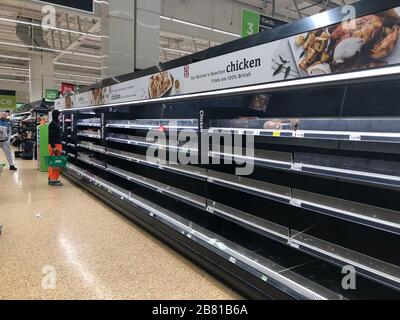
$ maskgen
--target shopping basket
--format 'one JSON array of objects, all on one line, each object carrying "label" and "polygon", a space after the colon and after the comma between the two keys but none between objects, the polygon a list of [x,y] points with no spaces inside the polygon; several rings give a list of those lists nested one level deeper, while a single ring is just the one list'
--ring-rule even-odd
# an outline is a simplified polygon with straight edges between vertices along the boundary
[{"label": "shopping basket", "polygon": [[67,161],[67,157],[65,156],[45,156],[46,166],[50,167],[54,167],[61,168],[66,167]]}]

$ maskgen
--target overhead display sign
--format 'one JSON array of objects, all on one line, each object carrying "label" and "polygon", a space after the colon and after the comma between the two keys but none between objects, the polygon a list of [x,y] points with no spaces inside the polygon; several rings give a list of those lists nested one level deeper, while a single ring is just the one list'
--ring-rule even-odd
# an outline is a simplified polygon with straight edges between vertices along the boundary
[{"label": "overhead display sign", "polygon": [[93,13],[94,9],[94,7],[93,0],[36,0],[34,1],[43,2],[49,4],[57,5],[65,7],[84,11],[88,12]]},{"label": "overhead display sign", "polygon": [[[71,101],[60,100],[58,105],[67,108],[74,107],[93,106],[157,98],[210,91],[301,78],[332,74],[400,64],[400,42],[398,33],[400,29],[400,7],[394,9],[357,18],[352,29],[341,23],[334,25],[329,28],[321,28],[305,33],[248,48],[216,57],[117,84],[73,97]],[[358,34],[365,34],[365,38],[361,39]]]},{"label": "overhead display sign", "polygon": [[288,22],[265,15],[263,15],[257,12],[251,11],[243,8],[242,13],[242,27],[241,36],[244,37],[250,36],[257,33],[274,28],[287,24]]},{"label": "overhead display sign", "polygon": [[12,110],[16,109],[16,92],[14,91],[8,91],[0,90],[0,110]]}]

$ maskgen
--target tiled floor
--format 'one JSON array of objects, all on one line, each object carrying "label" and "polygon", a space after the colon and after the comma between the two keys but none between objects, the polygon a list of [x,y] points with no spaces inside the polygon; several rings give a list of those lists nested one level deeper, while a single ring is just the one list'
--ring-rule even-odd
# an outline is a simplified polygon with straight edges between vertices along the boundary
[{"label": "tiled floor", "polygon": [[[47,186],[47,175],[36,170],[34,161],[17,161],[18,173],[11,172],[6,168],[0,178],[0,222],[3,226],[3,233],[0,237],[0,299],[240,299],[241,297],[153,237],[90,195],[63,179],[65,184],[63,188],[51,188]],[[0,163],[4,161],[4,156],[0,150]]]}]

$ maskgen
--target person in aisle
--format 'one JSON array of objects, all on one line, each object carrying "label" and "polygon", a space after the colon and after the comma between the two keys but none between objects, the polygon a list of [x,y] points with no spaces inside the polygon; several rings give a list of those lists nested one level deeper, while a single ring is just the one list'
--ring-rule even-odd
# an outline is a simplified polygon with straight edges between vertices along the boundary
[{"label": "person in aisle", "polygon": [[0,113],[0,146],[1,148],[4,152],[8,161],[9,165],[9,169],[13,171],[17,170],[17,169],[14,164],[14,159],[12,153],[11,146],[10,148],[11,128],[10,117],[10,113],[9,111],[5,111],[5,112]]},{"label": "person in aisle", "polygon": [[[52,111],[52,120],[49,126],[49,131],[48,138],[49,142],[48,147],[50,157],[51,156],[59,156],[62,154],[61,133],[59,118],[61,113],[57,110]],[[48,169],[48,184],[51,186],[61,186],[64,184],[58,180],[60,175],[60,168],[50,167]]]}]

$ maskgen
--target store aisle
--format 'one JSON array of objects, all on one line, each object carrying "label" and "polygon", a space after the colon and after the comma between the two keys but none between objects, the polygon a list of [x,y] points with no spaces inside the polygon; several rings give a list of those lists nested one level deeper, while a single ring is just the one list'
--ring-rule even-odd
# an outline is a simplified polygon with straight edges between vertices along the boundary
[{"label": "store aisle", "polygon": [[[0,237],[0,299],[233,299],[240,299],[238,295],[153,237],[87,193],[63,179],[65,184],[63,188],[48,188],[46,174],[37,172],[34,161],[17,161],[18,173],[11,172],[6,169],[0,178],[0,222],[3,226],[3,233]],[[5,161],[0,153],[0,162]]]}]

